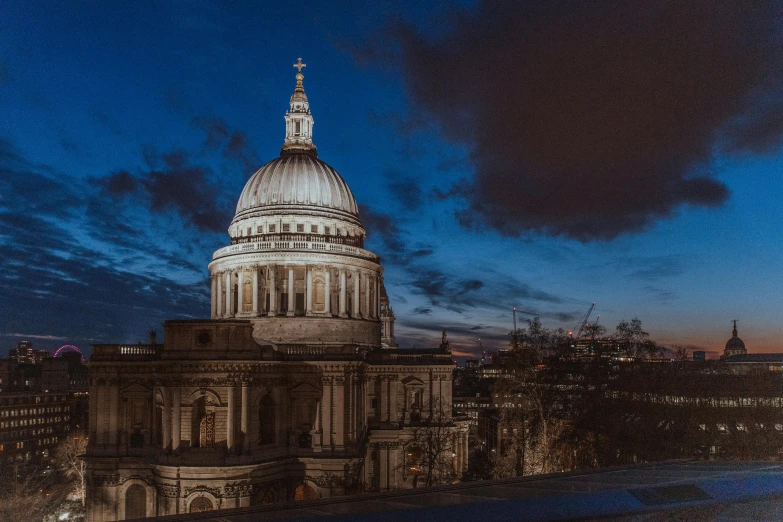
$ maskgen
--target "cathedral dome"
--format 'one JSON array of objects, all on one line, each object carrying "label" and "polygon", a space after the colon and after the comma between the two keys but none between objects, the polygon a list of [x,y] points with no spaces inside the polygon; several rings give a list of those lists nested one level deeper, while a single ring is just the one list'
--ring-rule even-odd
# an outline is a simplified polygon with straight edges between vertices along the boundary
[{"label": "cathedral dome", "polygon": [[736,321],[734,321],[734,325],[732,333],[732,337],[726,343],[723,357],[730,357],[736,355],[743,355],[747,353],[747,351],[744,342],[739,338],[736,325]]},{"label": "cathedral dome", "polygon": [[281,156],[260,168],[247,182],[239,199],[236,210],[237,215],[245,211],[262,207],[296,206],[315,207],[346,213],[358,219],[358,209],[353,194],[344,180],[336,170],[316,157],[313,152],[288,152],[284,150]]},{"label": "cathedral dome", "polygon": [[744,342],[738,337],[731,337],[727,342],[725,346],[725,351],[735,351],[740,350],[744,352],[746,349]]}]

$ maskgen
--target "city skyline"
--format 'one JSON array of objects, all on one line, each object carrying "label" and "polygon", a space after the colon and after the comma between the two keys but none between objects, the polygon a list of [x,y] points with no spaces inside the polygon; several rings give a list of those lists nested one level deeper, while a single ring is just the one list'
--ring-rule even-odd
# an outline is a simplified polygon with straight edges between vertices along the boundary
[{"label": "city skyline", "polygon": [[[0,108],[9,116],[0,122],[0,240],[4,246],[0,342],[3,352],[24,338],[48,350],[71,342],[89,354],[89,343],[142,341],[167,318],[209,318],[208,263],[214,250],[223,245],[239,194],[250,175],[278,154],[283,138],[283,116],[294,82],[293,62],[302,57],[319,156],[338,170],[356,195],[370,248],[381,255],[401,346],[436,346],[445,328],[457,356],[478,355],[479,336],[487,350],[506,347],[512,307],[540,316],[546,327],[573,329],[592,302],[609,332],[621,320],[639,317],[655,341],[721,353],[735,318],[750,352],[779,352],[780,245],[783,123],[770,117],[781,102],[779,33],[734,46],[728,36],[737,30],[772,30],[777,3],[745,14],[733,11],[686,22],[681,12],[662,13],[664,20],[681,20],[683,33],[700,26],[705,33],[678,41],[678,31],[654,36],[671,39],[661,62],[633,63],[633,51],[643,44],[618,27],[581,35],[607,45],[628,41],[631,56],[593,74],[580,71],[567,40],[512,39],[504,19],[487,6],[467,4],[444,24],[416,8],[352,9],[350,18],[314,5],[302,5],[295,25],[278,23],[290,15],[283,7],[230,12],[208,4],[135,12],[132,7],[11,3],[0,17]],[[508,6],[508,20],[530,19],[552,35],[563,35],[561,20],[580,13]],[[643,76],[676,63],[671,78],[637,92],[624,89]],[[533,85],[537,82],[572,100],[561,115]],[[494,24],[506,41],[463,53]],[[562,64],[561,72],[525,65],[549,53]],[[615,110],[601,87],[620,96],[619,108],[639,107],[634,120]],[[677,74],[702,62],[689,84]],[[591,14],[612,23],[612,14],[597,6]],[[585,63],[603,63],[599,54],[585,54]],[[738,65],[751,50],[758,58]],[[654,100],[662,116],[649,115]],[[718,66],[731,64],[729,78]],[[496,98],[507,89],[511,101]]]}]

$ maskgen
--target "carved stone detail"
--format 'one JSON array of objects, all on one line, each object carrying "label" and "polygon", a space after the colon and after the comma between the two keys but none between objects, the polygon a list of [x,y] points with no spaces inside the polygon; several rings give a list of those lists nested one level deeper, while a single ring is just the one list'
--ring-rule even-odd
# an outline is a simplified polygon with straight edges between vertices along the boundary
[{"label": "carved stone detail", "polygon": [[213,487],[202,485],[187,487],[184,488],[184,496],[186,497],[193,493],[201,492],[208,493],[212,495],[217,498],[221,498],[222,496],[221,489],[218,487]]}]

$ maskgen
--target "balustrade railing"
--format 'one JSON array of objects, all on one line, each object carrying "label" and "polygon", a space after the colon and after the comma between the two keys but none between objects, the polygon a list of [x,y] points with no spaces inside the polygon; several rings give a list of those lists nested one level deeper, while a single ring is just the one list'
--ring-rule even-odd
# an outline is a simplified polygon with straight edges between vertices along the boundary
[{"label": "balustrade railing", "polygon": [[261,234],[232,238],[232,244],[240,244],[258,242],[281,241],[289,242],[290,241],[306,242],[308,243],[312,242],[343,245],[363,248],[364,237],[360,236],[338,236],[318,234],[294,233],[277,233],[275,234]]},{"label": "balustrade railing", "polygon": [[92,346],[92,360],[109,359],[130,359],[137,358],[146,359],[157,358],[161,355],[162,348],[162,344],[97,344]]},{"label": "balustrade railing", "polygon": [[230,255],[271,250],[308,250],[332,253],[337,253],[367,259],[377,263],[381,258],[369,251],[359,247],[349,245],[296,240],[289,240],[277,239],[275,240],[267,240],[256,242],[249,242],[237,243],[217,250],[213,255],[213,259],[218,259]]}]

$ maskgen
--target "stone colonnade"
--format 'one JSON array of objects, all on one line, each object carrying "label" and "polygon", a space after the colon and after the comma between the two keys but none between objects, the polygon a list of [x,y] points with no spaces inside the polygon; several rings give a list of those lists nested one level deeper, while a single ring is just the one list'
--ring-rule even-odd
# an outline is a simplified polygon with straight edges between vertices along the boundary
[{"label": "stone colonnade", "polygon": [[[211,318],[251,317],[266,316],[273,317],[279,315],[296,316],[296,298],[295,269],[305,267],[305,287],[304,314],[308,316],[338,316],[344,318],[378,319],[380,315],[380,276],[374,271],[355,268],[338,268],[320,265],[284,265],[269,264],[214,271],[211,275]],[[332,290],[336,286],[337,309],[332,309]],[[333,270],[337,272],[336,285],[331,282]],[[252,303],[249,312],[243,305],[248,302]],[[322,303],[315,303],[314,296],[321,297]],[[287,295],[287,302],[283,303],[282,294]],[[283,277],[277,277],[281,268]],[[246,291],[253,295],[245,296]],[[320,278],[314,282],[314,277]]]},{"label": "stone colonnade", "polygon": [[[251,382],[248,378],[234,381],[230,380],[225,387],[225,435],[226,447],[229,452],[244,454],[249,453],[251,437],[249,431],[250,407],[250,396],[249,389]],[[156,386],[153,393],[153,397],[157,397],[158,393],[162,394],[163,404],[160,427],[154,425],[156,414],[152,415],[153,422],[152,431],[155,432],[160,429],[162,448],[177,451],[181,448],[183,437],[193,445],[194,441],[190,440],[192,433],[192,425],[184,426],[182,420],[183,390],[190,391],[190,387],[184,388],[177,386]],[[190,423],[196,422],[191,415],[184,415],[185,419],[190,419]],[[224,435],[216,432],[216,440],[222,440],[217,436]],[[237,402],[239,406],[239,414],[237,415]],[[192,407],[189,403],[185,407]]]}]

